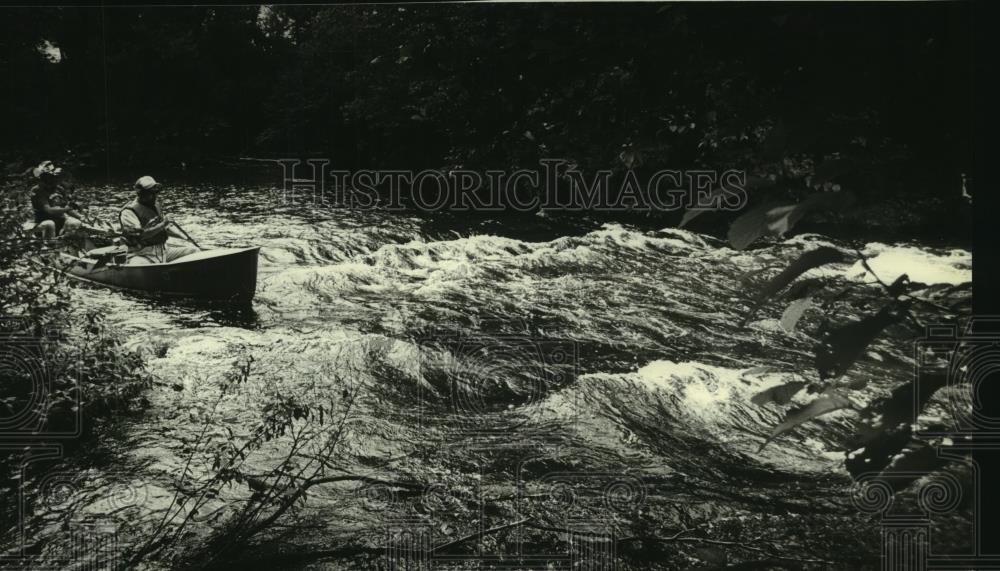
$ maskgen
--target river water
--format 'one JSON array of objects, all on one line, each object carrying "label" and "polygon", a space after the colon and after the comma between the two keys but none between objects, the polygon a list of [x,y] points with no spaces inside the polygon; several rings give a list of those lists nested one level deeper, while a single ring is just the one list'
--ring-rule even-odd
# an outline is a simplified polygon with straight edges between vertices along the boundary
[{"label": "river water", "polygon": [[[777,325],[781,307],[766,308],[745,329],[737,326],[747,310],[739,279],[753,269],[786,264],[809,246],[848,244],[806,234],[751,251],[735,252],[713,237],[671,228],[653,230],[586,220],[560,226],[536,216],[514,231],[499,221],[447,219],[431,214],[322,208],[284,201],[280,191],[263,186],[204,185],[169,188],[162,196],[168,212],[204,246],[261,246],[257,293],[251,309],[229,310],[184,303],[162,303],[87,285],[72,289],[75,306],[102,312],[129,347],[142,352],[157,383],[150,391],[148,411],[116,428],[109,466],[77,479],[78,513],[100,514],[117,528],[117,546],[123,553],[157,531],[163,510],[176,505],[175,492],[213,474],[212,452],[243,441],[282,405],[309,411],[309,417],[252,451],[241,469],[260,476],[281,463],[298,437],[303,443],[293,466],[316,466],[315,453],[331,464],[325,475],[363,476],[315,486],[277,525],[257,535],[255,561],[265,569],[326,569],[382,567],[406,549],[382,549],[399,541],[438,546],[485,531],[426,556],[436,565],[483,568],[514,560],[551,568],[570,565],[583,549],[559,529],[582,529],[620,541],[604,544],[623,567],[691,568],[727,560],[767,558],[759,552],[723,544],[656,544],[639,536],[670,537],[687,526],[694,536],[751,544],[806,560],[835,560],[834,568],[851,568],[878,555],[878,522],[852,505],[841,442],[857,414],[843,410],[818,419],[757,451],[783,411],[774,405],[756,406],[749,399],[765,388],[799,377],[815,379],[812,357],[818,315],[807,314],[798,330],[788,334]],[[887,283],[903,271],[951,301],[970,294],[957,286],[971,280],[969,251],[906,244],[858,243]],[[890,326],[848,374],[873,381],[855,395],[860,406],[911,377],[914,326]],[[178,545],[193,550],[257,493],[244,481],[221,488],[191,518]],[[814,273],[859,281],[838,319],[860,318],[879,309],[879,289],[858,265],[841,264]],[[126,189],[91,187],[92,213],[108,218],[131,197]],[[252,358],[245,381],[227,387],[227,375]],[[325,448],[330,428],[337,430],[337,445]],[[142,567],[169,568],[166,557]],[[531,524],[492,530],[527,518]],[[51,515],[48,532],[64,520]]]}]

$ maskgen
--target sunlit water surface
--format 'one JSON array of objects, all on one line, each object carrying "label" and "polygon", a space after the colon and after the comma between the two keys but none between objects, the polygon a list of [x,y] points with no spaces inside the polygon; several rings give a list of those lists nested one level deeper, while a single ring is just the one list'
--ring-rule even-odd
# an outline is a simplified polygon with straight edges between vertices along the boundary
[{"label": "sunlit water surface", "polygon": [[[757,451],[783,411],[750,403],[753,394],[799,375],[814,379],[812,351],[818,318],[807,315],[798,331],[786,334],[779,326],[780,307],[765,308],[745,329],[737,327],[747,310],[739,278],[754,269],[785,264],[806,248],[833,242],[810,234],[752,251],[736,252],[712,237],[670,228],[654,231],[601,223],[550,236],[519,239],[516,231],[495,236],[496,221],[443,233],[432,215],[321,208],[282,202],[280,193],[264,188],[172,187],[162,196],[172,216],[205,246],[261,246],[258,290],[252,307],[237,311],[184,303],[162,303],[94,287],[75,287],[72,295],[78,307],[101,311],[130,347],[143,353],[158,384],[149,392],[150,409],[121,428],[112,472],[97,471],[83,492],[92,513],[106,513],[108,484],[130,488],[125,544],[155,529],[154,511],[170,505],[178,477],[186,468],[197,478],[210,472],[208,456],[188,457],[206,419],[212,423],[200,446],[246,437],[276,397],[291,397],[336,416],[350,397],[349,428],[330,460],[346,473],[422,485],[423,495],[407,495],[397,488],[356,481],[317,486],[293,519],[303,525],[290,535],[271,536],[282,549],[304,553],[346,545],[380,547],[397,521],[423,521],[433,546],[526,516],[556,527],[599,515],[616,536],[670,535],[687,523],[784,529],[820,529],[814,518],[848,529],[866,520],[851,504],[839,440],[849,429],[853,412],[832,413]],[[873,242],[862,247],[885,282],[904,272],[935,290],[970,281],[971,256],[967,251]],[[902,325],[889,328],[849,374],[873,380],[857,397],[859,406],[911,376],[913,327]],[[558,562],[562,536],[517,528],[458,545],[448,553],[467,562],[541,550]],[[866,284],[842,318],[860,317],[880,307],[878,287],[859,265],[842,264],[815,271],[814,275],[842,275]],[[240,484],[224,491],[192,525],[192,546],[251,493]],[[267,568],[378,566],[377,557],[330,561],[282,556],[261,565]],[[282,436],[251,455],[246,470],[261,472],[282,458],[290,443]],[[130,198],[126,190],[96,189],[92,214],[108,215]],[[219,401],[224,376],[252,356],[250,379]],[[617,551],[629,561],[670,560],[665,554],[634,552],[626,541]]]}]

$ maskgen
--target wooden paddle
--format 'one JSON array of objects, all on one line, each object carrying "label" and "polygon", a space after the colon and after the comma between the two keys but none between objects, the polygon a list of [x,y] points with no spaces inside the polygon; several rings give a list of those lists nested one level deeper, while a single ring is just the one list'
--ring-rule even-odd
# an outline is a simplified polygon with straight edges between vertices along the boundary
[{"label": "wooden paddle", "polygon": [[204,248],[199,245],[176,221],[171,220],[170,222],[183,234],[185,238],[193,244],[200,250],[204,250]]}]

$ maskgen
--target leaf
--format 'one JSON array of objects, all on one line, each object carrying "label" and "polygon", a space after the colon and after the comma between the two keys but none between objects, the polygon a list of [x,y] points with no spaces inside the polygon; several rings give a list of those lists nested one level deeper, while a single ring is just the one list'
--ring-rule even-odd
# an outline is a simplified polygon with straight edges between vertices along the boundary
[{"label": "leaf", "polygon": [[753,305],[742,322],[743,326],[751,320],[761,306],[805,272],[820,266],[830,263],[840,262],[844,260],[844,254],[834,248],[823,246],[804,253],[781,272],[772,278],[760,288],[755,296]]},{"label": "leaf", "polygon": [[795,283],[791,285],[783,297],[787,300],[792,301],[807,297],[812,297],[826,285],[821,278],[808,278]]},{"label": "leaf", "polygon": [[746,287],[751,287],[757,279],[756,278],[763,273],[770,270],[776,269],[779,266],[768,265],[763,267],[750,270],[740,276],[738,280],[741,286]]},{"label": "leaf", "polygon": [[756,297],[757,300],[762,301],[775,295],[804,273],[812,269],[831,263],[836,263],[844,261],[845,257],[843,253],[833,247],[823,246],[804,253],[794,261],[784,270],[773,278],[760,289]]},{"label": "leaf", "polygon": [[847,192],[833,193],[825,192],[814,194],[797,204],[791,205],[778,205],[770,204],[758,206],[736,219],[730,227],[727,237],[732,247],[737,250],[742,250],[761,237],[767,235],[782,236],[791,230],[806,213],[816,210],[834,208],[842,208],[854,201],[853,197]]},{"label": "leaf", "polygon": [[762,205],[749,211],[736,219],[730,227],[727,237],[732,247],[737,250],[742,250],[767,233],[768,226],[780,216],[786,215],[794,206],[784,206],[776,207],[772,205]]},{"label": "leaf", "polygon": [[879,312],[864,319],[847,324],[827,332],[823,341],[817,349],[815,363],[821,379],[835,378],[845,373],[884,328],[902,319],[904,310],[909,306],[908,302],[903,304],[893,303],[882,308]]},{"label": "leaf", "polygon": [[881,481],[889,485],[894,492],[899,492],[921,477],[939,470],[949,463],[950,459],[940,453],[938,446],[933,446],[923,441],[911,438],[909,429],[904,433],[897,436],[898,443],[891,451],[883,450],[885,457],[879,457],[875,459],[849,455],[845,465],[854,479],[875,473],[879,476],[872,479],[864,478],[868,481]]},{"label": "leaf", "polygon": [[910,283],[908,275],[904,273],[898,277],[893,283],[888,286],[887,293],[891,298],[897,298],[906,292]]},{"label": "leaf", "polygon": [[808,421],[830,412],[855,406],[850,400],[839,392],[831,392],[814,400],[805,406],[789,411],[783,422],[774,428],[771,434],[757,451],[762,451],[768,444],[778,436]]},{"label": "leaf", "polygon": [[794,301],[786,308],[782,315],[780,322],[782,329],[789,333],[793,332],[798,322],[806,311],[813,305],[811,297],[806,297]]},{"label": "leaf", "polygon": [[894,389],[890,395],[873,403],[862,411],[862,419],[848,448],[856,450],[845,462],[845,466],[853,476],[866,472],[883,470],[902,450],[910,445],[912,426],[916,419],[914,411],[921,411],[937,391],[948,385],[948,371],[921,371],[917,378]]},{"label": "leaf", "polygon": [[804,214],[804,210],[798,209],[797,205],[779,207],[772,209],[767,212],[766,229],[769,233],[784,236],[801,218]]},{"label": "leaf", "polygon": [[678,228],[682,228],[692,220],[697,217],[706,212],[711,211],[716,209],[696,208],[688,208],[685,212],[679,224],[678,223]]},{"label": "leaf", "polygon": [[726,190],[720,187],[711,191],[704,204],[689,208],[686,210],[677,228],[682,228],[688,223],[695,218],[706,212],[711,212],[719,210],[719,203]]},{"label": "leaf", "polygon": [[805,387],[807,383],[803,381],[793,381],[772,387],[771,387],[751,397],[751,402],[759,406],[762,406],[772,402],[780,405],[784,405],[790,402],[793,397]]}]

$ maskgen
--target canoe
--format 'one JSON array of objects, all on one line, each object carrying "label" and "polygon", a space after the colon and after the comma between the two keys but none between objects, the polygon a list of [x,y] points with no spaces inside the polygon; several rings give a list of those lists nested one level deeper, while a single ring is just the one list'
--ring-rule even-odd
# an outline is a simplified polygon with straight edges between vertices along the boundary
[{"label": "canoe", "polygon": [[214,249],[198,252],[170,262],[131,266],[121,263],[121,258],[109,262],[92,257],[83,257],[62,252],[49,260],[49,264],[72,278],[109,287],[158,297],[194,299],[235,303],[249,303],[255,296],[259,247]]}]

